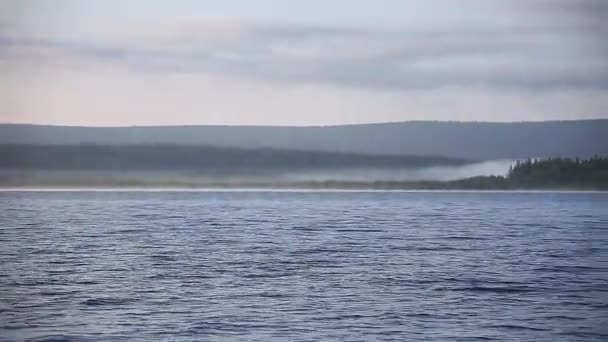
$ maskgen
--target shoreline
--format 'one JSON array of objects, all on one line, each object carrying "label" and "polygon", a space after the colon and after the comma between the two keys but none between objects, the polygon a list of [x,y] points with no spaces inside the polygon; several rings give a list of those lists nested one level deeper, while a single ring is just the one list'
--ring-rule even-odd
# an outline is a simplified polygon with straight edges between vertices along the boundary
[{"label": "shoreline", "polygon": [[450,189],[426,189],[422,188],[400,189],[366,188],[331,188],[281,187],[197,187],[185,187],[157,186],[153,187],[139,186],[109,186],[105,187],[95,186],[26,186],[24,187],[0,187],[0,192],[194,192],[286,192],[319,193],[608,193],[608,189],[545,188],[541,189]]}]

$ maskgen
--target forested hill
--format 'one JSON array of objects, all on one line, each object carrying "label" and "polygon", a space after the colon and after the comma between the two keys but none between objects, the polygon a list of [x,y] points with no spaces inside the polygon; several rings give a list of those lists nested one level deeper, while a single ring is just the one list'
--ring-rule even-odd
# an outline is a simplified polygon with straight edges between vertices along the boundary
[{"label": "forested hill", "polygon": [[0,145],[0,169],[77,170],[130,170],[151,171],[188,170],[237,173],[259,171],[336,169],[351,168],[417,168],[437,166],[452,166],[463,165],[471,161],[452,158],[425,156],[389,156],[323,152],[267,149],[243,149],[203,146],[155,144],[125,145],[104,145],[83,144],[79,145]]},{"label": "forested hill", "polygon": [[428,121],[320,127],[209,126],[120,127],[106,127],[100,128],[84,127],[20,125],[0,125],[0,144],[72,144],[89,143],[122,145],[126,144],[157,143],[220,146],[242,148],[268,147],[278,149],[343,152],[370,154],[416,155],[439,155],[457,158],[484,159],[543,157],[585,157],[608,154],[608,119],[588,120],[505,123],[455,122],[432,122]]},{"label": "forested hill", "polygon": [[553,158],[538,160],[531,160],[519,161],[510,169],[507,177],[509,181],[515,185],[522,187],[570,187],[574,188],[589,187],[594,187],[600,189],[608,189],[608,158],[593,157],[589,159],[567,158]]}]

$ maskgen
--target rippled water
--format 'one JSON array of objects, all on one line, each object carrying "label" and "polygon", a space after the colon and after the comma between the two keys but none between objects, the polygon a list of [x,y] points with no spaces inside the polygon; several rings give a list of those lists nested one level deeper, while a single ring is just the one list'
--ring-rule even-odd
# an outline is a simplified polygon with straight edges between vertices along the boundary
[{"label": "rippled water", "polygon": [[62,341],[99,340],[251,341],[384,340],[409,341],[505,340],[522,341],[595,341],[608,340],[608,193],[339,193],[223,192],[4,192],[0,194],[0,338],[6,340]]}]

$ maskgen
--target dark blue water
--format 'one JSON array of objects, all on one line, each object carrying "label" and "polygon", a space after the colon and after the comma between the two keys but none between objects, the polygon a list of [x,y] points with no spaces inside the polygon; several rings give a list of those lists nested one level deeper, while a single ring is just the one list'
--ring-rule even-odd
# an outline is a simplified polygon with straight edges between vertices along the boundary
[{"label": "dark blue water", "polygon": [[415,193],[129,192],[0,192],[0,339],[43,341],[137,340],[208,341],[456,341],[494,340],[531,341],[608,341],[608,193]]}]

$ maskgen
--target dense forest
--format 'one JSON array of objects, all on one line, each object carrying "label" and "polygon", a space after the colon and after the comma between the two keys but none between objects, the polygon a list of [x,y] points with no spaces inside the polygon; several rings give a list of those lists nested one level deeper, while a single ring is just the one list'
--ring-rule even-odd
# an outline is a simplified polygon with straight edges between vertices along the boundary
[{"label": "dense forest", "polygon": [[571,189],[608,190],[608,158],[596,156],[588,159],[570,158],[559,158],[531,159],[516,162],[510,167],[507,177],[477,177],[449,182],[445,187],[452,188],[493,189]]},{"label": "dense forest", "polygon": [[523,161],[519,161],[509,169],[508,179],[510,183],[520,186],[553,187],[567,186],[582,187],[591,186],[608,188],[608,158],[604,158],[596,156],[589,159],[567,158],[552,158],[536,160],[530,159]]}]

